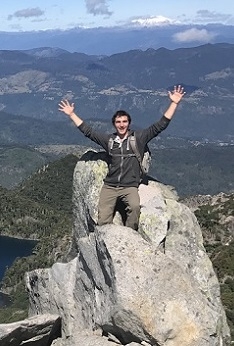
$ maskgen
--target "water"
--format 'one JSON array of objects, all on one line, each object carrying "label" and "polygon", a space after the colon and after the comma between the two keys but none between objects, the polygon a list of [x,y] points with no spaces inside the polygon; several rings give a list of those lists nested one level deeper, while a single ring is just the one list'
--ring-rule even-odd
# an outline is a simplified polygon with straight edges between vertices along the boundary
[{"label": "water", "polygon": [[[4,275],[6,268],[10,266],[17,257],[22,257],[29,256],[32,252],[32,250],[35,246],[37,242],[32,240],[30,240],[18,239],[4,236],[0,236],[0,281],[1,281]],[[0,293],[0,307],[4,305],[8,302],[7,296]]]}]

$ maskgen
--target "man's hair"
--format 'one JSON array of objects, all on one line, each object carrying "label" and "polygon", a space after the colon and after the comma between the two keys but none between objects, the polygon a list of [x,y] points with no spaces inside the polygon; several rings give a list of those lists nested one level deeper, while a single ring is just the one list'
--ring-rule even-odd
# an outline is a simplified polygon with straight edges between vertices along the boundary
[{"label": "man's hair", "polygon": [[117,117],[126,116],[127,116],[127,117],[130,125],[131,121],[131,117],[126,111],[122,110],[117,110],[119,111],[116,111],[112,118],[112,124],[115,125],[115,121]]}]

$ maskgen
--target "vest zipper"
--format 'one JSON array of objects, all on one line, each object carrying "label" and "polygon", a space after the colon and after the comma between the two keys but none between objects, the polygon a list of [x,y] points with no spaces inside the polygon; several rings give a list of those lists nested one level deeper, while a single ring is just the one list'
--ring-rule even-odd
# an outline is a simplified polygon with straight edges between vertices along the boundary
[{"label": "vest zipper", "polygon": [[[118,183],[120,183],[121,178],[123,171],[123,162],[124,158],[125,157],[121,156],[120,159],[121,160],[120,163],[120,173],[118,177]],[[123,155],[123,146],[122,144],[120,150],[121,148],[121,154],[122,156]]]}]

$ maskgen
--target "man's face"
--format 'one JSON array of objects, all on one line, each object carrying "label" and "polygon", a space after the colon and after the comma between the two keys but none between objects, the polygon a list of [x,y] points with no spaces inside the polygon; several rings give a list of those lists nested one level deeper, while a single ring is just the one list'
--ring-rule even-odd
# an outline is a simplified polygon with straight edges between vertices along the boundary
[{"label": "man's face", "polygon": [[118,134],[120,138],[124,138],[127,133],[129,128],[129,124],[128,117],[125,115],[121,116],[116,117],[114,125],[117,133]]}]

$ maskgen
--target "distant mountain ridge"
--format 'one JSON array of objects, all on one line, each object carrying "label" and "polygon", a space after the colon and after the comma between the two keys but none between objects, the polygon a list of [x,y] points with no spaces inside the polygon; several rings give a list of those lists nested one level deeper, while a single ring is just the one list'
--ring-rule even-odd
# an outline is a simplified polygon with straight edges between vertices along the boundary
[{"label": "distant mountain ridge", "polygon": [[[211,43],[215,44],[221,42],[234,43],[234,26],[218,24],[199,25],[194,24],[182,25],[178,24],[146,27],[148,26],[136,26],[130,27],[128,26],[89,28],[90,29],[78,27],[67,30],[51,30],[20,32],[0,32],[0,49],[9,50],[18,50],[22,49],[26,50],[41,47],[59,47],[70,52],[80,52],[92,55],[110,55],[137,49],[145,50],[149,48],[157,49],[164,46],[168,49],[187,48],[207,43]],[[186,39],[180,38],[181,33],[186,33]]]},{"label": "distant mountain ridge", "polygon": [[95,120],[109,120],[117,109],[126,109],[133,117],[135,124],[141,127],[149,125],[163,114],[169,103],[167,91],[173,89],[174,84],[182,84],[187,92],[186,96],[179,106],[178,114],[173,120],[169,128],[170,134],[185,137],[204,137],[210,139],[233,138],[234,128],[233,115],[234,69],[234,44],[209,44],[197,47],[176,49],[172,51],[165,48],[141,50],[134,50],[109,56],[88,55],[81,53],[70,53],[63,50],[51,48],[43,48],[24,51],[0,51],[0,59],[2,68],[0,72],[0,110],[11,114],[49,121],[58,121],[65,120],[64,115],[58,111],[58,104],[63,97],[75,102],[77,112],[85,119],[91,118]]}]

